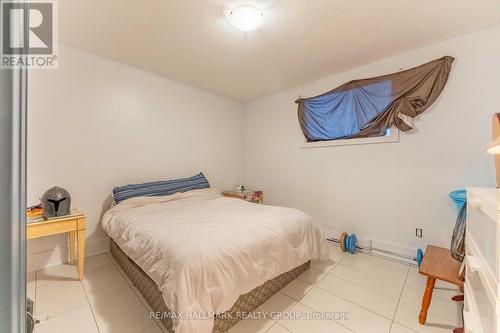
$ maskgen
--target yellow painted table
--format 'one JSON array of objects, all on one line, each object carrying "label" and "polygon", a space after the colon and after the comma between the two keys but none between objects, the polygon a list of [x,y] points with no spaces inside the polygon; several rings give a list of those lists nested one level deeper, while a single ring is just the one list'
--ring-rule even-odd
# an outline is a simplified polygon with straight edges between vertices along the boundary
[{"label": "yellow painted table", "polygon": [[72,210],[70,215],[45,219],[44,218],[28,219],[27,230],[27,240],[31,239],[59,234],[64,233],[68,233],[69,253],[69,263],[74,263],[75,257],[75,245],[77,248],[78,260],[77,264],[79,279],[82,280],[84,276],[84,258],[85,244],[86,222],[86,216],[77,210]]}]

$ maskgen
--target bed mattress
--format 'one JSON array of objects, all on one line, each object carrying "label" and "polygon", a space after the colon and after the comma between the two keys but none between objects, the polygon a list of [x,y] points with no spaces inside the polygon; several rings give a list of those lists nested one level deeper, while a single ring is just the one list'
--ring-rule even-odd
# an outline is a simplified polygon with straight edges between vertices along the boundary
[{"label": "bed mattress", "polygon": [[[241,320],[245,314],[248,314],[255,310],[273,295],[304,272],[310,268],[310,261],[301,265],[268,281],[246,294],[240,296],[233,306],[222,314],[215,315],[214,324],[212,333],[224,333]],[[173,323],[171,319],[171,310],[165,305],[162,294],[156,285],[147,274],[146,274],[127,256],[123,252],[114,241],[111,241],[111,253],[113,257],[142,295],[151,308],[154,313],[155,318],[162,323],[167,332],[174,333],[173,328]]]},{"label": "bed mattress", "polygon": [[[326,242],[318,226],[314,224],[309,216],[298,210],[287,208],[253,204],[239,199],[223,198],[218,190],[202,189],[161,197],[144,197],[128,199],[110,209],[103,217],[103,228],[124,253],[155,283],[162,295],[166,307],[176,314],[171,323],[176,333],[188,333],[192,332],[211,333],[215,325],[213,320],[205,320],[214,314],[223,313],[231,309],[241,295],[245,295],[267,282],[313,259],[326,260],[328,256]],[[192,320],[197,317],[204,320]]]}]

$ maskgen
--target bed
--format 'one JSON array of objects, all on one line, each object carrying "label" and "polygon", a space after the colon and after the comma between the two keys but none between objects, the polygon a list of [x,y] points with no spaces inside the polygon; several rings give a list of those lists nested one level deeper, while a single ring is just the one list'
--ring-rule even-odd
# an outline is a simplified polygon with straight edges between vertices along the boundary
[{"label": "bed", "polygon": [[111,253],[139,290],[154,311],[160,314],[160,319],[169,332],[184,333],[198,333],[225,332],[242,318],[241,313],[253,311],[275,293],[307,269],[312,259],[326,260],[328,255],[325,240],[318,226],[313,223],[310,217],[301,211],[289,208],[253,204],[242,200],[222,197],[219,191],[208,188],[158,197],[139,197],[127,199],[113,207],[104,214],[102,224],[104,229],[112,240]]}]

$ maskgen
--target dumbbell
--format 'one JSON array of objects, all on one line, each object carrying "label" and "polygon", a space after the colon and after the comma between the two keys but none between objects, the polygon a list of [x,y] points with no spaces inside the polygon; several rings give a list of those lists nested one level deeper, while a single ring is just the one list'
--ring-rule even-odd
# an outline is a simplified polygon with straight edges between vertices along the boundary
[{"label": "dumbbell", "polygon": [[340,246],[343,252],[348,252],[352,254],[356,251],[357,243],[357,238],[355,234],[350,235],[345,232],[343,232],[340,237]]},{"label": "dumbbell", "polygon": [[417,262],[419,267],[420,267],[421,263],[423,259],[424,254],[422,250],[422,249],[418,248],[420,249],[417,249],[416,258],[415,258]]}]

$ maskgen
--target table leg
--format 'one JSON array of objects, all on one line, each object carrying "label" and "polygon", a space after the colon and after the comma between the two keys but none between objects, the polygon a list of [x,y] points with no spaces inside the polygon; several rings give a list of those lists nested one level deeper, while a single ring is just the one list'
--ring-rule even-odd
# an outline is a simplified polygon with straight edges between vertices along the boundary
[{"label": "table leg", "polygon": [[84,261],[85,241],[85,230],[78,230],[77,234],[78,250],[78,267],[79,279],[83,281],[84,273]]},{"label": "table leg", "polygon": [[419,316],[419,323],[423,325],[426,322],[427,312],[430,305],[433,291],[436,279],[431,277],[428,277],[422,301],[422,305],[421,310]]},{"label": "table leg", "polygon": [[68,241],[69,245],[68,262],[69,264],[73,264],[75,259],[75,255],[76,237],[76,232],[74,231],[72,231],[68,233]]}]

